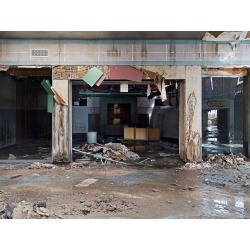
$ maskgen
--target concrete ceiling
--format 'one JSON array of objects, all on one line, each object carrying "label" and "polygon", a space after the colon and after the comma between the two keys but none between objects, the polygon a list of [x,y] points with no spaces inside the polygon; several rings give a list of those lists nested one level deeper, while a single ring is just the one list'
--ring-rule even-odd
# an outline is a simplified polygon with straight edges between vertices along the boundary
[{"label": "concrete ceiling", "polygon": [[77,40],[75,39],[83,40],[81,39],[88,40],[202,40],[206,33],[206,31],[0,31],[0,39],[70,39]]}]

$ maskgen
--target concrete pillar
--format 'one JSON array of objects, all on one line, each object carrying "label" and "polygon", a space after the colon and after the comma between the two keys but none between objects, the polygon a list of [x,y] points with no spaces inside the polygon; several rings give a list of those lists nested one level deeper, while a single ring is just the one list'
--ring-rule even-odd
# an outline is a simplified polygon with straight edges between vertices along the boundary
[{"label": "concrete pillar", "polygon": [[71,94],[70,96],[71,90],[70,85],[68,80],[53,80],[52,85],[54,87],[58,94],[63,100],[66,104],[62,104],[58,101],[54,101],[54,108],[52,118],[52,158],[54,163],[69,163],[72,159],[72,135],[71,126],[72,128],[71,121],[72,121],[71,116]]},{"label": "concrete pillar", "polygon": [[229,118],[228,123],[229,124],[228,126],[229,130],[228,128],[229,132],[229,143],[233,143],[234,141],[234,126],[235,128],[234,119],[234,101],[232,100],[230,100],[229,109],[229,115],[228,120]]},{"label": "concrete pillar", "polygon": [[180,156],[184,161],[189,162],[198,162],[202,161],[202,97],[201,86],[202,88],[201,67],[199,66],[187,66],[185,69],[185,82],[180,87],[180,96],[179,119],[179,148]]},{"label": "concrete pillar", "polygon": [[245,156],[249,157],[250,155],[250,77],[249,75],[246,77],[244,77],[243,88],[243,152]]}]

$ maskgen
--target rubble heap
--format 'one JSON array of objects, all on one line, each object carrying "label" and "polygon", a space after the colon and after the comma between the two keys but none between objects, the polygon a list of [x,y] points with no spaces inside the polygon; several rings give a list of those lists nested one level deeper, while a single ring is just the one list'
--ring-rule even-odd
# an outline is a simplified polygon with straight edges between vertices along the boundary
[{"label": "rubble heap", "polygon": [[124,161],[129,159],[134,160],[136,160],[140,158],[139,155],[131,151],[124,145],[120,143],[108,143],[103,145],[101,144],[86,144],[82,146],[79,150],[85,152],[89,153],[107,158],[119,161]]},{"label": "rubble heap", "polygon": [[239,153],[236,153],[238,154],[231,154],[227,155],[223,154],[208,154],[205,161],[204,161],[200,163],[187,163],[180,169],[201,169],[218,167],[223,168],[233,168],[238,166],[239,165],[245,165],[250,162],[248,160],[243,154]]},{"label": "rubble heap", "polygon": [[212,165],[219,165],[220,167],[227,168],[231,168],[235,166],[236,165],[244,165],[248,160],[243,154],[239,153],[237,154],[229,154],[231,155],[218,154],[212,155],[214,154],[208,154],[207,157],[207,163],[211,164]]}]

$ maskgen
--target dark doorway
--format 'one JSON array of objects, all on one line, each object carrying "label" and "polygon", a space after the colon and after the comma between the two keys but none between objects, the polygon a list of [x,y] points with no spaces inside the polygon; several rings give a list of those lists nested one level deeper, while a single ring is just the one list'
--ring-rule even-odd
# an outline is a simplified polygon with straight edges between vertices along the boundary
[{"label": "dark doorway", "polygon": [[91,131],[100,132],[100,115],[98,114],[88,114],[88,131]]},{"label": "dark doorway", "polygon": [[147,114],[138,114],[138,127],[145,128],[149,126],[149,115]]}]

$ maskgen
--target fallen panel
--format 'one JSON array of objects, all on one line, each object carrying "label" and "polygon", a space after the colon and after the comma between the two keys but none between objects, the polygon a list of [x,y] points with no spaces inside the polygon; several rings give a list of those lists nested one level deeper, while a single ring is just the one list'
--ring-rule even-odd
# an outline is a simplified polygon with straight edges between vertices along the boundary
[{"label": "fallen panel", "polygon": [[141,83],[143,74],[142,72],[138,70],[133,67],[129,66],[110,66],[110,79],[115,80],[130,80],[132,81]]},{"label": "fallen panel", "polygon": [[51,87],[51,91],[52,90],[54,94],[54,98],[57,103],[62,105],[66,105],[65,101],[64,101],[60,95],[58,93],[54,87]]},{"label": "fallen panel", "polygon": [[91,68],[88,72],[87,72],[83,78],[84,81],[92,87],[93,85],[97,83],[100,78],[102,77],[103,73],[103,72],[96,67]]},{"label": "fallen panel", "polygon": [[97,86],[100,86],[103,81],[107,78],[107,75],[104,73],[101,77],[96,83]]},{"label": "fallen panel", "polygon": [[52,113],[53,111],[53,105],[54,107],[53,102],[53,94],[48,94],[47,97],[47,111],[48,113]]},{"label": "fallen panel", "polygon": [[53,93],[51,89],[51,85],[49,81],[50,80],[43,80],[41,83],[41,84],[45,90],[48,94],[53,95]]}]

